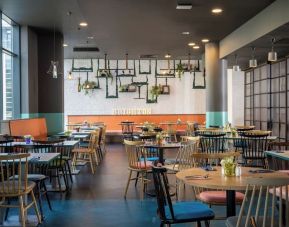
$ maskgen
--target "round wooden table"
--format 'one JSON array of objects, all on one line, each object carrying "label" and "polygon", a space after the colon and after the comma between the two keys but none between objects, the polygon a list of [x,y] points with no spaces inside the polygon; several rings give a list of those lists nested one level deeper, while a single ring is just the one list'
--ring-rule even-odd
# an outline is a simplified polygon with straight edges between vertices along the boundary
[{"label": "round wooden table", "polygon": [[[236,215],[236,206],[235,191],[241,191],[246,190],[246,178],[251,177],[262,177],[264,178],[268,177],[281,176],[288,177],[288,174],[284,173],[277,172],[263,173],[252,173],[248,170],[256,170],[261,168],[241,167],[241,176],[228,177],[221,175],[221,167],[214,167],[217,171],[207,171],[201,168],[194,168],[188,169],[181,171],[176,174],[177,179],[181,180],[185,184],[196,187],[211,189],[216,190],[226,190],[227,200],[227,217],[234,216]],[[208,178],[204,179],[197,179],[189,178],[189,176],[200,175],[207,175],[208,173]]]}]

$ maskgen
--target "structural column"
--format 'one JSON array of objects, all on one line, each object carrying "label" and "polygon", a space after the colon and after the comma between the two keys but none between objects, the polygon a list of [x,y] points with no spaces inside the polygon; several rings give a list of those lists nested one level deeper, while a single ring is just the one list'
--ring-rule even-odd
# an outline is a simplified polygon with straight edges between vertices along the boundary
[{"label": "structural column", "polygon": [[206,92],[206,127],[213,126],[224,126],[227,122],[227,60],[219,59],[219,43],[208,43],[205,47],[205,63],[207,83]]}]

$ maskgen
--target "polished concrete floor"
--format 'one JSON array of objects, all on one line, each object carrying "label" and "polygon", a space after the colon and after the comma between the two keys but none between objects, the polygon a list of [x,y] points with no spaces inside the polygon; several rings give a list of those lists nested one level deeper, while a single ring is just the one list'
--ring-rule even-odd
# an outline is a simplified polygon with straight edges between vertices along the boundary
[{"label": "polished concrete floor", "polygon": [[[156,198],[146,197],[142,203],[139,199],[139,189],[131,184],[126,201],[123,197],[124,188],[127,178],[127,159],[122,145],[109,145],[104,159],[100,166],[97,167],[95,175],[92,175],[87,167],[80,167],[81,173],[74,177],[74,183],[71,192],[67,194],[63,194],[55,193],[51,195],[52,201],[53,211],[49,211],[45,203],[45,220],[42,226],[50,226],[89,227],[91,226],[106,227],[116,226],[123,227],[159,226],[160,222],[156,214]],[[224,221],[213,221],[210,226],[217,227],[225,226]],[[213,207],[218,215],[225,215],[225,209],[221,207]],[[195,224],[181,224],[177,226],[195,226]],[[175,151],[170,151],[169,155],[174,156]]]}]

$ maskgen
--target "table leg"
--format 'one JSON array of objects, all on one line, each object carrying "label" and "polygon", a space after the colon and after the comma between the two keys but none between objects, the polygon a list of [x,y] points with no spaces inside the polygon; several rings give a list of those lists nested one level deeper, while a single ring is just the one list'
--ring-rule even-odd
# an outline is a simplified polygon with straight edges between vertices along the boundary
[{"label": "table leg", "polygon": [[233,190],[227,190],[226,192],[227,208],[227,217],[235,216],[236,214],[236,192]]},{"label": "table leg", "polygon": [[164,149],[162,148],[158,148],[159,152],[159,162],[162,164],[164,164]]}]

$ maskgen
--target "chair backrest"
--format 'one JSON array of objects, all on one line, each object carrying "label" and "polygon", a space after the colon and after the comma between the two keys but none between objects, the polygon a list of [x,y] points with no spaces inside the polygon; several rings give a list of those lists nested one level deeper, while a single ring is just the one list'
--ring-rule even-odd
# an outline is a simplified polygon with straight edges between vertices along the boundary
[{"label": "chair backrest", "polygon": [[101,143],[104,144],[106,140],[106,131],[107,127],[108,126],[104,125],[102,127],[101,139]]},{"label": "chair backrest", "polygon": [[234,157],[234,159],[237,159],[241,154],[238,152],[225,152],[223,153],[193,153],[191,156],[192,160],[194,164],[194,167],[204,166],[210,164],[208,165],[216,164],[214,165],[218,165],[220,164],[220,160],[225,158],[228,157]]},{"label": "chair backrest", "polygon": [[217,132],[219,133],[210,134],[204,133],[200,134],[200,143],[201,149],[203,153],[221,153],[225,151],[225,138],[224,140],[225,133],[221,133]]},{"label": "chair backrest", "polygon": [[144,147],[143,148],[144,142],[142,141],[136,141],[124,140],[125,149],[128,156],[128,163],[130,168],[137,169],[145,169],[149,166],[148,165],[146,158],[147,158],[146,153]]},{"label": "chair backrest", "polygon": [[133,134],[134,126],[134,122],[130,122],[126,121],[125,122],[121,122],[122,132],[124,134],[131,134],[131,135]]},{"label": "chair backrest", "polygon": [[22,192],[27,190],[27,185],[28,163],[28,157],[31,155],[29,154],[21,153],[23,154],[16,154],[0,155],[1,184],[0,193],[1,197],[6,194],[12,194],[16,195]]},{"label": "chair backrest", "polygon": [[268,150],[288,150],[289,148],[289,143],[288,141],[284,142],[277,142],[273,141],[275,142],[269,142],[268,145]]},{"label": "chair backrest", "polygon": [[261,159],[265,159],[265,157],[264,150],[265,152],[268,148],[268,143],[267,136],[266,134],[260,135],[250,134],[246,133],[242,133],[241,136],[243,156],[244,159],[254,159],[256,160]]},{"label": "chair backrest", "polygon": [[[176,219],[174,218],[174,212],[169,190],[169,184],[166,172],[168,171],[164,168],[160,167],[152,167],[155,190],[157,200],[158,208],[158,213],[161,220],[165,220],[169,219],[166,217],[171,217],[172,220]],[[165,206],[168,206],[170,215],[166,214]]]},{"label": "chair backrest", "polygon": [[185,142],[182,142],[181,147],[180,147],[176,157],[176,160],[174,165],[173,168],[174,169],[178,170],[178,171],[186,169],[191,168],[194,166],[194,163],[192,158],[192,154],[198,152],[198,141],[189,140]]},{"label": "chair backrest", "polygon": [[[288,190],[289,178],[285,176],[283,177],[278,177],[256,177],[248,178],[244,179],[247,184],[246,192],[245,193],[245,197],[241,206],[236,227],[264,226],[276,226],[277,222],[279,227],[289,226],[289,218],[288,195]],[[278,200],[278,195],[285,195],[284,197]],[[282,217],[283,213],[285,215]],[[286,220],[283,219],[284,216]]]},{"label": "chair backrest", "polygon": [[196,128],[195,122],[193,122],[187,121],[187,125],[186,134],[188,136],[193,136],[194,133]]},{"label": "chair backrest", "polygon": [[98,128],[96,129],[92,132],[91,133],[88,146],[88,149],[92,150],[90,151],[97,149],[98,145],[99,145],[100,137],[99,139],[100,135],[100,129]]}]

